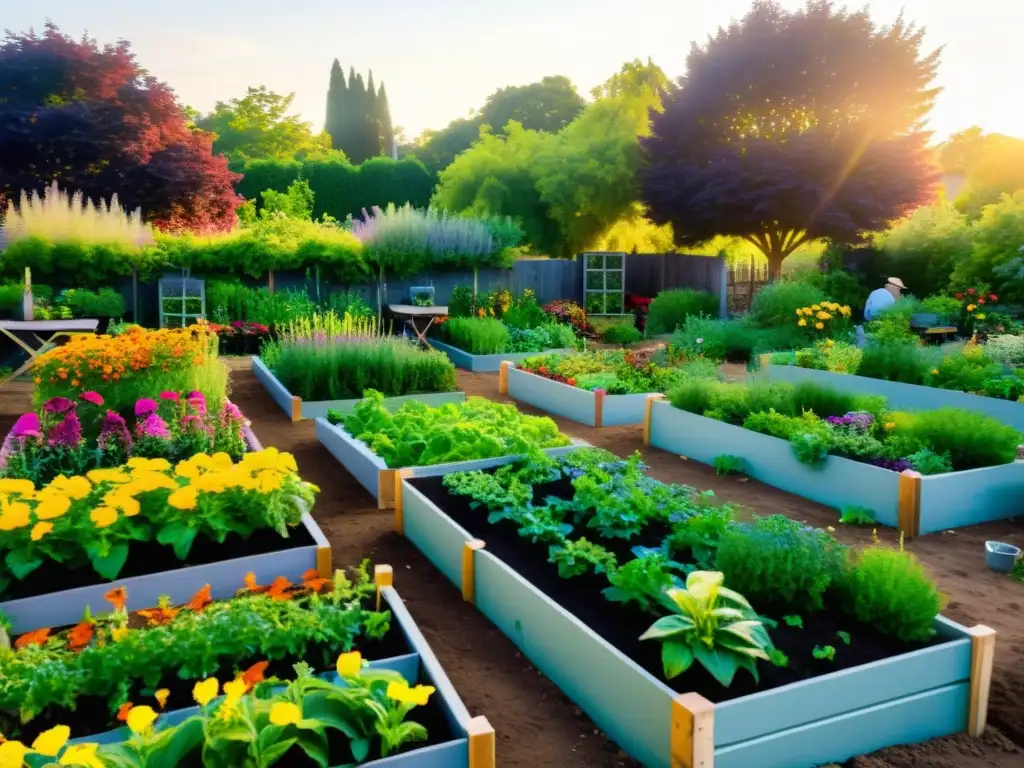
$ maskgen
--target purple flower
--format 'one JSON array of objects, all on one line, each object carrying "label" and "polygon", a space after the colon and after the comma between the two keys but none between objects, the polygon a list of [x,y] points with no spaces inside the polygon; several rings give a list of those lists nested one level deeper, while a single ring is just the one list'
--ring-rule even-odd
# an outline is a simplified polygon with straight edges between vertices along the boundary
[{"label": "purple flower", "polygon": [[167,400],[175,402],[179,401],[179,397],[178,393],[171,391],[165,391],[160,393],[159,398],[163,400]]},{"label": "purple flower", "polygon": [[102,406],[104,403],[103,397],[98,393],[94,391],[87,391],[80,394],[80,399],[91,404],[98,406]]},{"label": "purple flower", "polygon": [[48,400],[43,407],[44,412],[50,414],[60,414],[68,412],[76,407],[76,403],[68,398],[62,397],[55,397]]},{"label": "purple flower", "polygon": [[137,401],[135,405],[135,415],[138,417],[145,417],[156,412],[159,407],[157,402],[150,398],[144,398]]},{"label": "purple flower", "polygon": [[73,409],[67,413],[61,422],[51,428],[48,437],[48,443],[52,446],[58,446],[77,447],[81,440],[81,424],[76,413]]},{"label": "purple flower", "polygon": [[147,415],[143,421],[137,424],[136,429],[138,436],[143,437],[152,437],[165,439],[169,439],[171,435],[166,422],[158,415],[154,411]]},{"label": "purple flower", "polygon": [[131,435],[124,419],[114,411],[108,411],[105,416],[98,439],[98,446],[101,450],[105,451],[112,446],[120,447],[126,454],[130,452],[132,441]]},{"label": "purple flower", "polygon": [[902,472],[912,468],[911,463],[906,459],[892,459],[878,458],[871,461],[872,464],[881,468],[896,472]]},{"label": "purple flower", "polygon": [[41,423],[38,415],[34,412],[30,412],[24,414],[18,418],[11,431],[11,435],[16,438],[29,437],[37,437],[41,436]]}]

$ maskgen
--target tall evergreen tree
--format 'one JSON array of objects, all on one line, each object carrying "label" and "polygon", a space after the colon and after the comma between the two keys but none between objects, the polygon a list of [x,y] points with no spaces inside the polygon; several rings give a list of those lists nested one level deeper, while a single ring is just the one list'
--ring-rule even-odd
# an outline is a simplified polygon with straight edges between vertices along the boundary
[{"label": "tall evergreen tree", "polygon": [[348,108],[345,113],[345,121],[346,125],[344,133],[349,144],[344,150],[353,164],[360,164],[367,159],[364,126],[365,105],[367,92],[361,73],[355,73],[354,68],[350,71]]},{"label": "tall evergreen tree", "polygon": [[367,157],[376,157],[384,154],[384,147],[377,107],[377,94],[371,69],[369,75],[364,117],[364,125]]},{"label": "tall evergreen tree", "polygon": [[336,58],[332,65],[327,100],[325,130],[331,137],[332,147],[336,149],[343,149],[346,142],[344,127],[345,112],[348,104],[346,78],[339,62]]},{"label": "tall evergreen tree", "polygon": [[394,130],[388,100],[384,83],[382,82],[378,92],[376,105],[377,111],[377,121],[382,142],[384,155],[392,157],[394,149]]}]

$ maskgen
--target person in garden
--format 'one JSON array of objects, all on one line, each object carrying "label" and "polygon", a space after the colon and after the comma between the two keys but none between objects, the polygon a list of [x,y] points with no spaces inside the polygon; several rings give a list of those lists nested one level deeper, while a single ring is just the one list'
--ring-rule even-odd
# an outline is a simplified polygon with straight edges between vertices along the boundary
[{"label": "person in garden", "polygon": [[870,294],[866,302],[864,312],[864,320],[868,321],[876,319],[882,311],[892,306],[900,299],[902,293],[907,288],[898,277],[889,277],[885,286],[874,291]]}]

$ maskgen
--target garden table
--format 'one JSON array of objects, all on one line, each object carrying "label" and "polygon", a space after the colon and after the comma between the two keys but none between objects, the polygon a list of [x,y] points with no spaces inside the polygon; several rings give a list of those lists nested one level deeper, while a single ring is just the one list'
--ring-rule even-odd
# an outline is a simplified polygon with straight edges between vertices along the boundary
[{"label": "garden table", "polygon": [[[28,353],[28,360],[19,368],[1,381],[0,385],[8,383],[27,371],[39,356],[50,349],[57,340],[65,337],[69,338],[80,335],[94,335],[99,325],[99,319],[62,319],[30,321],[0,320],[0,333],[10,339]],[[32,338],[27,341],[18,334],[28,335]]]},{"label": "garden table", "polygon": [[[448,307],[439,305],[421,306],[402,304],[393,304],[388,307],[393,314],[403,319],[406,325],[410,327],[415,334],[418,342],[424,346],[430,347],[425,335],[436,319],[446,317],[448,313]],[[425,320],[426,324],[421,330],[417,324],[417,320]]]}]

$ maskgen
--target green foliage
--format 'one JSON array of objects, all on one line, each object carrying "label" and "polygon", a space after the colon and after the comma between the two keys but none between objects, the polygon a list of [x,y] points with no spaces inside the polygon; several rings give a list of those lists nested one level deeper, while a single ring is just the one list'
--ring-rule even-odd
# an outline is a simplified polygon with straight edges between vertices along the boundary
[{"label": "green foliage", "polygon": [[67,306],[70,310],[73,318],[118,318],[125,314],[125,301],[121,293],[110,288],[101,288],[97,291],[92,291],[85,289],[69,289],[58,294],[55,300],[58,305]]},{"label": "green foliage", "polygon": [[768,652],[773,647],[763,624],[743,595],[723,586],[723,573],[697,571],[687,577],[685,588],[669,589],[667,594],[676,605],[676,613],[659,619],[641,636],[641,640],[659,640],[662,644],[662,662],[666,679],[672,679],[685,672],[697,661],[724,687],[729,687],[738,669],[745,669],[758,681],[756,659],[769,660]]},{"label": "green foliage", "polygon": [[617,563],[615,555],[600,545],[590,542],[585,537],[574,541],[567,539],[562,543],[549,547],[549,562],[556,564],[560,578],[567,579],[591,573],[596,574],[611,573],[615,568]]},{"label": "green foliage", "polygon": [[652,301],[649,308],[646,327],[649,335],[655,335],[674,332],[690,318],[704,316],[713,317],[718,315],[719,301],[717,297],[708,292],[689,289],[674,289],[659,293]]},{"label": "green foliage", "polygon": [[259,215],[264,218],[279,216],[301,220],[312,220],[312,214],[314,202],[314,195],[307,181],[300,179],[291,183],[284,193],[270,189],[264,190],[261,194],[263,205]]},{"label": "green foliage", "polygon": [[822,290],[803,280],[783,279],[764,286],[754,297],[749,317],[757,327],[766,328],[790,325],[794,323],[795,313],[798,308],[810,306],[826,301],[828,297]]},{"label": "green foliage", "polygon": [[743,458],[738,456],[724,454],[715,457],[712,464],[716,471],[716,475],[740,475],[744,473],[744,469],[745,462]]},{"label": "green foliage", "polygon": [[876,244],[885,258],[885,267],[890,274],[912,276],[912,287],[918,295],[927,295],[945,290],[957,265],[970,260],[972,245],[972,234],[964,216],[944,199],[931,206],[922,207],[887,232],[876,238]]},{"label": "green foliage", "polygon": [[416,208],[425,208],[429,202],[435,179],[418,160],[407,158],[396,161],[386,158],[374,158],[360,165],[353,165],[337,157],[319,156],[303,160],[257,159],[247,162],[238,169],[244,176],[236,185],[236,190],[248,200],[259,200],[261,193],[268,189],[284,193],[293,182],[300,179],[307,181],[314,196],[313,217],[318,220],[326,216],[338,221],[345,221],[349,216],[358,217],[364,208],[410,205]]},{"label": "green foliage", "polygon": [[328,418],[332,423],[339,424],[352,436],[363,442],[391,468],[433,465],[443,463],[524,454],[534,447],[545,448],[568,445],[571,441],[559,432],[551,418],[522,415],[514,406],[495,403],[482,398],[468,398],[464,403],[448,404],[435,408],[416,401],[407,402],[394,413],[389,413],[383,403],[383,394],[368,388],[363,398],[346,417],[329,412]]},{"label": "green foliage", "polygon": [[523,370],[590,391],[601,388],[609,394],[632,394],[668,391],[680,382],[699,377],[717,377],[717,368],[699,364],[669,366],[666,354],[656,356],[650,352],[603,350],[569,355],[554,353],[528,358],[519,365]]},{"label": "green foliage", "polygon": [[841,510],[841,514],[839,520],[840,524],[857,525],[876,525],[876,517],[874,511],[858,505],[847,505]]},{"label": "green foliage", "polygon": [[759,328],[748,318],[725,320],[691,316],[680,330],[673,334],[670,344],[673,349],[689,357],[700,356],[710,360],[745,363],[755,361],[760,354],[803,346],[806,342],[806,337],[794,323],[768,328]]},{"label": "green foliage", "polygon": [[944,607],[945,599],[934,581],[913,554],[876,545],[857,552],[850,552],[842,576],[837,585],[844,609],[860,621],[873,626],[881,632],[907,642],[924,641],[934,636],[934,620]]},{"label": "green foliage", "polygon": [[603,342],[610,344],[628,345],[642,340],[644,335],[636,328],[634,316],[630,316],[623,318],[592,317],[590,321],[595,332]]},{"label": "green foliage", "polygon": [[999,363],[1016,367],[1024,366],[1024,336],[1006,334],[990,336],[985,345],[985,352],[987,356]]},{"label": "green foliage", "polygon": [[815,659],[820,660],[834,661],[836,652],[835,646],[827,645],[825,646],[817,646],[812,650],[812,654]]},{"label": "green foliage", "polygon": [[958,471],[1011,463],[1016,457],[1018,445],[1023,442],[1021,433],[1014,428],[1003,424],[996,419],[971,411],[954,408],[944,408],[939,410],[914,412],[896,421],[895,434],[909,437],[919,441],[933,453],[942,456],[947,456],[952,468]]},{"label": "green foliage", "polygon": [[846,555],[845,548],[823,530],[812,528],[778,514],[745,523],[734,523],[723,535],[717,549],[715,567],[724,573],[727,582],[743,593],[765,610],[794,611],[804,614],[819,611],[825,607],[827,592],[842,574]]},{"label": "green foliage", "polygon": [[475,355],[489,355],[508,351],[510,334],[507,326],[500,320],[492,318],[464,317],[452,317],[443,326],[444,335],[451,345]]},{"label": "green foliage", "polygon": [[467,472],[458,472],[446,474],[443,481],[444,486],[452,495],[471,496],[470,508],[476,508],[482,506],[489,510],[503,510],[509,507],[526,507],[532,499],[532,492],[529,486],[515,478],[507,482],[496,474],[475,470]]}]

